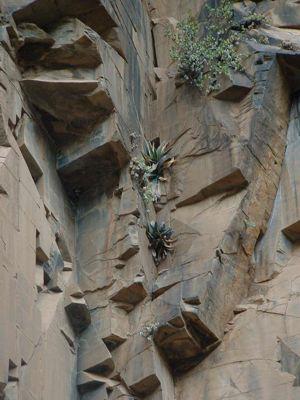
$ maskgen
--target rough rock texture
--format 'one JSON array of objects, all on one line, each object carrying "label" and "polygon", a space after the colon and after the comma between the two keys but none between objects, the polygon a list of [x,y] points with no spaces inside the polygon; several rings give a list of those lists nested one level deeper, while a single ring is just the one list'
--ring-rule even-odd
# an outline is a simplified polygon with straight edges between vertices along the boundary
[{"label": "rough rock texture", "polygon": [[[206,1],[198,0],[2,0],[0,27],[0,348],[0,400],[123,400],[138,399],[159,400],[298,400],[300,396],[300,207],[300,94],[300,3],[293,0],[235,2],[236,13],[243,13],[245,6],[255,7],[269,18],[270,24],[260,29],[270,39],[267,46],[251,40],[243,46],[248,55],[245,67],[248,75],[234,73],[220,78],[220,89],[209,96],[176,80],[176,66],[169,57],[170,40],[164,31],[190,12],[198,15]],[[145,204],[130,175],[129,160],[140,155],[144,139],[168,142],[174,162],[161,186],[161,200],[154,206]],[[154,219],[166,221],[176,232],[175,251],[157,266],[152,258],[145,230],[146,222]]]}]

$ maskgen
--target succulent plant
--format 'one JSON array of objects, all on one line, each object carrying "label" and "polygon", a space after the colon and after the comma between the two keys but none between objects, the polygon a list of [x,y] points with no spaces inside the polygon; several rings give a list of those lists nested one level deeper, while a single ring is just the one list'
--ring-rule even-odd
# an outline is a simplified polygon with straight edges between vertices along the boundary
[{"label": "succulent plant", "polygon": [[158,146],[151,142],[145,141],[142,157],[138,159],[134,158],[131,163],[131,172],[132,176],[138,183],[143,197],[146,202],[157,202],[160,198],[160,188],[159,181],[165,181],[163,174],[164,169],[171,166],[174,162],[174,158],[170,157],[168,153],[167,144],[163,143]]},{"label": "succulent plant", "polygon": [[142,154],[144,161],[147,166],[151,168],[149,175],[149,180],[158,180],[163,177],[163,171],[166,163],[172,159],[168,154],[169,150],[166,143],[163,143],[156,147],[154,143],[146,141],[144,145],[144,149]]},{"label": "succulent plant", "polygon": [[147,226],[146,234],[150,243],[150,247],[152,251],[152,255],[154,259],[156,266],[163,260],[167,257],[168,253],[174,249],[173,244],[175,240],[172,237],[174,233],[173,229],[169,227],[163,222],[151,221]]},{"label": "succulent plant", "polygon": [[155,333],[159,327],[161,325],[157,322],[156,322],[143,326],[142,330],[138,333],[149,341],[153,340]]}]

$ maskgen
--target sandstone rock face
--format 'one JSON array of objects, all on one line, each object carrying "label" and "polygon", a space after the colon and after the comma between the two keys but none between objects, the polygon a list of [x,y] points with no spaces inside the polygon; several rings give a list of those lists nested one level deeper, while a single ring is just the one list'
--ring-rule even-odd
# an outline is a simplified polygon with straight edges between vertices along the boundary
[{"label": "sandstone rock face", "polygon": [[[190,12],[205,19],[205,0],[2,0],[0,28],[0,348],[0,399],[7,400],[222,400],[295,400],[300,398],[300,247],[300,164],[300,3],[292,0],[234,2],[235,13],[242,14],[245,7],[254,7],[269,18],[270,24],[259,29],[268,39],[268,45],[250,40],[243,46],[248,55],[245,71],[220,77],[218,90],[209,95],[177,80],[175,64],[169,54],[171,39],[165,36],[166,28],[175,29],[176,23]],[[167,142],[175,162],[165,173],[160,198],[154,205],[145,202],[130,170],[130,160],[141,156],[144,139],[157,143]],[[157,266],[153,260],[145,227],[149,221],[164,221],[174,229],[174,250]]]}]

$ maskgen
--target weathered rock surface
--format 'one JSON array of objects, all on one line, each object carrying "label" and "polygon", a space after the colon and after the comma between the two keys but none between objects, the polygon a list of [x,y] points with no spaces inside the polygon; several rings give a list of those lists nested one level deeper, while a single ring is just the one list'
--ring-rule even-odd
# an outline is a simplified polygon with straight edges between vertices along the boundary
[{"label": "weathered rock surface", "polygon": [[[89,133],[95,124],[108,117],[113,110],[113,104],[110,97],[105,88],[98,80],[71,79],[67,72],[57,71],[54,73],[34,76],[31,78],[24,78],[21,83],[25,91],[30,98],[32,103],[45,115],[49,129],[54,130],[54,135],[65,136],[73,135],[80,136]],[[65,101],[67,96],[68,102]]]},{"label": "weathered rock surface", "polygon": [[231,72],[230,76],[222,76],[219,80],[219,88],[214,95],[217,99],[226,101],[239,101],[243,99],[251,89],[252,89],[253,85],[250,79],[245,75],[241,73],[236,72],[236,73]]},{"label": "weathered rock surface", "polygon": [[[247,55],[244,72],[221,77],[218,90],[209,95],[176,80],[176,64],[171,61],[169,50],[172,42],[164,33],[191,11],[205,19],[204,0],[123,0],[1,0],[0,34],[0,295],[0,400],[134,400],[221,400],[298,400],[300,395],[299,253],[300,223],[299,197],[300,103],[300,4],[293,0],[235,2],[237,18],[248,9],[265,14],[271,23],[254,29],[252,33],[267,36],[268,44],[250,40],[242,46]],[[161,183],[161,198],[158,204],[145,203],[130,173],[129,160],[140,155],[144,138],[167,143],[176,162],[165,173],[166,181]],[[175,231],[174,251],[156,267],[145,231],[145,224],[154,219],[167,222]]]},{"label": "weathered rock surface", "polygon": [[62,147],[57,157],[57,170],[65,184],[66,189],[71,193],[79,194],[96,185],[100,185],[103,191],[109,192],[118,185],[119,177],[121,169],[125,166],[128,156],[119,131],[117,116],[113,116],[97,126],[92,137],[87,141],[75,142],[68,146]]}]

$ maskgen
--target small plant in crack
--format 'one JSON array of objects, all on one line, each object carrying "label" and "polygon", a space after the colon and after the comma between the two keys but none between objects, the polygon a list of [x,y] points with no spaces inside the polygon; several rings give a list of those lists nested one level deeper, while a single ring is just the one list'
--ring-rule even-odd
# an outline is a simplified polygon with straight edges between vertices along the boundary
[{"label": "small plant in crack", "polygon": [[150,341],[152,341],[156,332],[160,325],[158,322],[154,322],[144,326],[143,327],[139,333],[139,334],[145,338]]},{"label": "small plant in crack", "polygon": [[158,265],[162,260],[166,259],[167,255],[174,250],[173,244],[175,241],[173,238],[174,230],[168,226],[163,222],[152,221],[147,225],[146,232],[150,245],[151,252],[156,265]]},{"label": "small plant in crack", "polygon": [[142,196],[146,203],[159,201],[161,196],[160,189],[160,182],[166,180],[164,177],[164,170],[172,165],[174,158],[169,157],[169,149],[167,148],[167,144],[163,143],[157,146],[153,143],[146,141],[144,147],[141,158],[133,158],[131,165],[131,173],[133,177],[138,183],[138,185],[141,190]]},{"label": "small plant in crack", "polygon": [[158,199],[154,194],[152,190],[152,186],[149,177],[152,171],[151,167],[146,165],[144,159],[134,157],[130,164],[130,169],[132,178],[136,181],[140,192],[141,192],[142,197],[146,204],[157,201]]},{"label": "small plant in crack", "polygon": [[190,16],[177,24],[175,31],[168,30],[167,35],[172,39],[174,44],[170,51],[170,55],[173,60],[178,62],[178,71],[179,77],[189,84],[204,90],[208,93],[218,88],[218,79],[221,74],[229,75],[230,71],[243,71],[242,61],[243,57],[237,46],[242,40],[254,38],[250,35],[250,31],[266,22],[266,18],[261,14],[250,12],[238,21],[234,19],[233,0],[221,0],[218,6],[212,7],[206,5],[207,15],[205,21],[202,25],[197,19]]},{"label": "small plant in crack", "polygon": [[166,163],[170,161],[170,157],[168,154],[169,150],[166,143],[161,144],[156,147],[154,143],[146,141],[144,145],[144,149],[142,154],[144,161],[147,166],[151,167],[151,172],[149,178],[153,180],[158,180],[163,178],[163,173]]}]

